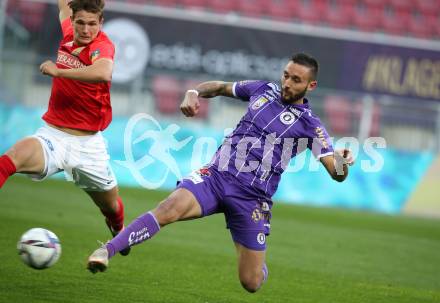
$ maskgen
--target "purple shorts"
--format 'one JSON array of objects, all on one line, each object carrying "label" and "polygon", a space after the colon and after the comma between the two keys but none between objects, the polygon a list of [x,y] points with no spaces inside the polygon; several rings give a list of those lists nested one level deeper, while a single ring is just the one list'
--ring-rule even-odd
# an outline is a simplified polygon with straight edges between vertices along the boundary
[{"label": "purple shorts", "polygon": [[198,201],[202,209],[202,217],[211,215],[217,213],[224,213],[227,226],[231,233],[233,240],[248,248],[253,250],[262,251],[266,249],[266,237],[270,232],[270,223],[272,202],[270,199],[256,193],[253,189],[244,187],[236,177],[226,172],[219,172],[214,168],[203,168],[194,172],[179,182],[177,188],[184,188],[192,192]]}]

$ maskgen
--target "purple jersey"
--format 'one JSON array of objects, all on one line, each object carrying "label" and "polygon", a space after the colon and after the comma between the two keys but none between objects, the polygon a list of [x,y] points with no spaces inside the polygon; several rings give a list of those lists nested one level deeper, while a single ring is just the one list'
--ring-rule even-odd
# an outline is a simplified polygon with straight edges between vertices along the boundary
[{"label": "purple jersey", "polygon": [[233,84],[233,92],[234,96],[249,103],[247,111],[231,134],[227,136],[209,165],[220,171],[226,171],[236,176],[244,186],[255,188],[266,196],[271,197],[275,192],[283,172],[293,157],[309,148],[317,159],[327,155],[333,154],[333,149],[327,132],[318,117],[314,116],[309,106],[308,100],[304,99],[304,104],[296,105],[286,104],[281,101],[281,91],[277,84],[265,81],[240,81]]}]

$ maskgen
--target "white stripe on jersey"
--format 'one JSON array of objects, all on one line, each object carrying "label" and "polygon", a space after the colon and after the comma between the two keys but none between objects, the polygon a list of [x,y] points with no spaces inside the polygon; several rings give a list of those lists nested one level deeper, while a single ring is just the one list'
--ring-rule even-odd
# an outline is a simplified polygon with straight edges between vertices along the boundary
[{"label": "white stripe on jersey", "polygon": [[[292,124],[287,127],[285,131],[280,134],[277,138],[281,137],[283,135],[299,120],[304,113],[303,111]],[[256,173],[255,174],[254,178],[251,183],[252,186],[257,176],[257,174],[260,168],[261,168],[261,164],[263,163],[265,158],[270,152],[270,151],[265,154],[267,155],[263,155],[262,161],[261,162],[258,168]],[[278,165],[279,161],[275,166],[274,168]],[[267,189],[267,184],[266,186],[266,191]],[[270,174],[273,175],[273,172]]]}]

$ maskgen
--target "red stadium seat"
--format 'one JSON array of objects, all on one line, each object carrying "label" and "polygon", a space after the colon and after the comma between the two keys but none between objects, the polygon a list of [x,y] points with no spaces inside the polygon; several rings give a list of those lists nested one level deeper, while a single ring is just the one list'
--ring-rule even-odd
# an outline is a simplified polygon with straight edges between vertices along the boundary
[{"label": "red stadium seat", "polygon": [[276,19],[283,20],[289,20],[293,17],[296,16],[295,11],[296,13],[296,8],[299,1],[297,0],[274,0],[270,1],[267,1],[266,8],[266,13]]},{"label": "red stadium seat", "polygon": [[351,104],[350,100],[345,97],[341,96],[329,95],[324,100],[324,111],[328,122],[327,127],[329,128],[329,132],[336,135],[342,135],[344,136],[350,133],[351,127]]},{"label": "red stadium seat", "polygon": [[33,32],[39,32],[44,21],[45,13],[47,7],[47,3],[33,2],[25,2],[17,0],[8,0],[8,5],[6,9],[7,13],[12,16],[22,24],[28,31]]},{"label": "red stadium seat", "polygon": [[353,19],[353,23],[359,30],[364,31],[377,31],[380,26],[383,10],[382,8],[370,7],[358,7],[354,10]]},{"label": "red stadium seat", "polygon": [[346,6],[355,6],[357,4],[357,0],[337,0],[335,1],[336,5],[343,6],[341,7]]},{"label": "red stadium seat", "polygon": [[152,89],[155,100],[157,110],[161,113],[166,114],[174,114],[178,112],[181,99],[182,89],[180,83],[176,78],[169,76],[155,76],[152,81]]},{"label": "red stadium seat", "polygon": [[237,9],[236,1],[234,0],[210,0],[208,3],[210,8],[215,12],[222,13],[228,13],[236,11]]},{"label": "red stadium seat", "polygon": [[403,11],[410,12],[414,7],[414,1],[412,0],[388,0],[391,6],[397,11]]},{"label": "red stadium seat", "polygon": [[428,19],[421,16],[414,16],[409,20],[408,24],[408,28],[412,35],[419,38],[430,38],[436,35],[436,28],[433,26],[431,26]]},{"label": "red stadium seat", "polygon": [[439,16],[440,12],[440,1],[438,0],[416,0],[416,6],[420,13],[425,16]]},{"label": "red stadium seat", "polygon": [[407,12],[402,11],[398,12],[394,12],[388,13],[389,12],[384,12],[382,16],[382,27],[385,32],[390,34],[397,35],[407,35],[408,33],[408,24],[410,20],[410,14]]},{"label": "red stadium seat", "polygon": [[315,0],[307,2],[298,2],[297,9],[297,16],[300,21],[311,24],[317,24],[325,21],[323,16],[326,9],[326,4],[325,0]]},{"label": "red stadium seat", "polygon": [[364,0],[362,1],[365,6],[368,7],[372,9],[383,9],[386,3],[386,1],[382,0]]},{"label": "red stadium seat", "polygon": [[329,5],[325,12],[324,17],[330,26],[341,28],[349,28],[351,25],[353,16],[354,6],[350,4],[335,3],[335,5]]},{"label": "red stadium seat", "polygon": [[135,4],[143,5],[147,4],[152,5],[150,4],[155,4],[154,1],[140,0],[125,0],[125,2]]},{"label": "red stadium seat", "polygon": [[30,2],[28,3],[23,3],[21,6],[21,17],[22,23],[29,31],[34,32],[39,32],[44,21],[44,16],[46,9],[47,5],[46,3]]},{"label": "red stadium seat", "polygon": [[440,16],[428,16],[426,19],[426,21],[428,25],[432,30],[432,33],[435,37],[440,38]]},{"label": "red stadium seat", "polygon": [[202,9],[207,7],[208,0],[180,0],[181,4],[186,7],[193,8]]},{"label": "red stadium seat", "polygon": [[237,0],[237,6],[238,12],[244,15],[249,16],[256,17],[260,16],[264,14],[264,10],[263,9],[265,0],[260,0],[262,1],[256,0]]},{"label": "red stadium seat", "polygon": [[170,7],[176,7],[178,2],[176,1],[178,0],[155,0],[154,2],[156,5]]}]

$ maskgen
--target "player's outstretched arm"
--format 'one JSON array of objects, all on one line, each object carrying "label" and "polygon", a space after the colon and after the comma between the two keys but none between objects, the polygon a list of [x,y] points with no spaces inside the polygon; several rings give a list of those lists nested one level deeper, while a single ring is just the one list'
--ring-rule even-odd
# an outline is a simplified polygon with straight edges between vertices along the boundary
[{"label": "player's outstretched arm", "polygon": [[234,97],[232,89],[234,83],[230,82],[216,81],[207,81],[209,82],[204,82],[200,84],[196,87],[196,91],[198,91],[199,95],[200,96],[206,98],[212,98],[218,96]]},{"label": "player's outstretched arm", "polygon": [[40,65],[40,70],[42,74],[47,75],[53,77],[59,77],[82,81],[87,82],[95,83],[100,82],[110,82],[112,77],[113,61],[107,58],[103,58],[97,60],[91,65],[81,68],[67,69],[63,69],[57,68],[56,64],[50,60],[46,61]]},{"label": "player's outstretched arm", "polygon": [[60,22],[63,22],[65,19],[70,17],[72,13],[72,12],[68,4],[71,0],[58,0],[59,14],[59,18]]},{"label": "player's outstretched arm", "polygon": [[333,155],[325,156],[320,159],[321,163],[323,164],[327,171],[333,179],[339,182],[343,182],[348,175],[348,166],[354,165],[354,160],[351,151],[347,149],[343,149],[341,150],[336,150]]},{"label": "player's outstretched arm", "polygon": [[221,96],[234,97],[232,89],[234,83],[219,81],[208,81],[200,84],[194,89],[188,90],[185,95],[184,99],[180,107],[183,114],[188,117],[192,117],[198,113],[200,105],[198,97],[208,98],[212,98],[217,96]]}]

